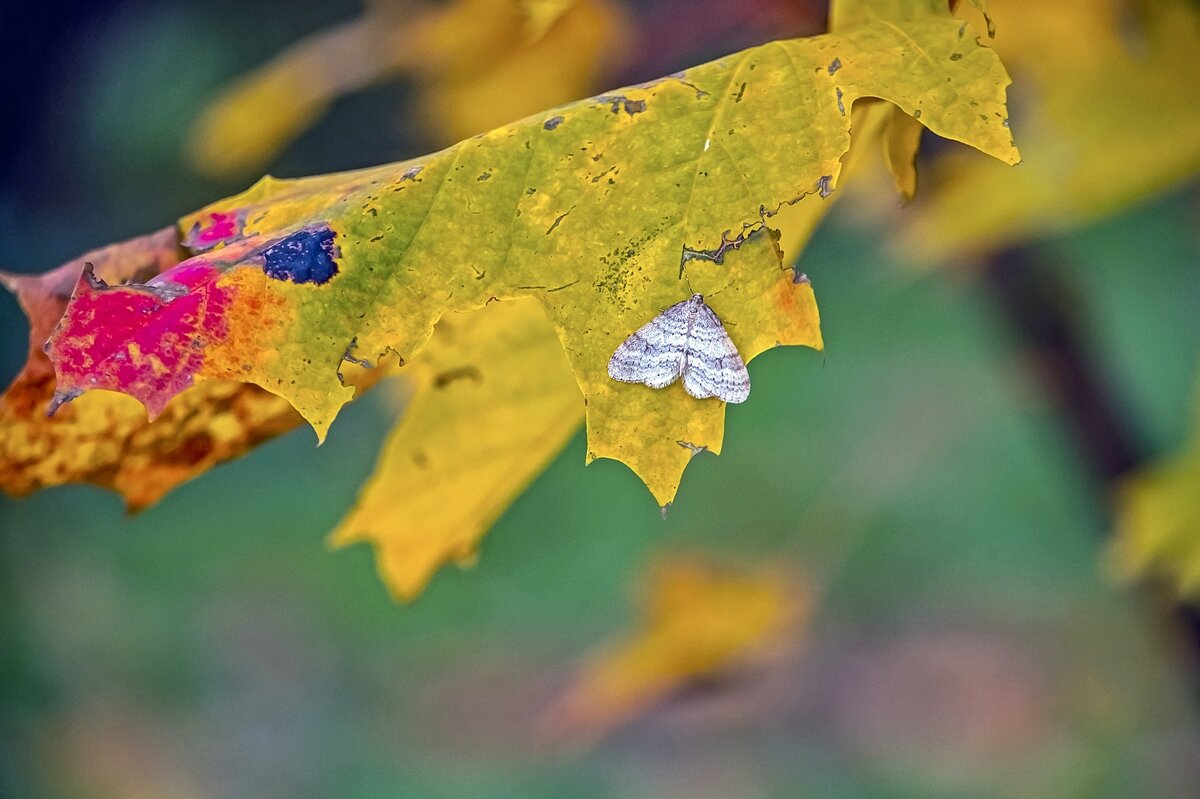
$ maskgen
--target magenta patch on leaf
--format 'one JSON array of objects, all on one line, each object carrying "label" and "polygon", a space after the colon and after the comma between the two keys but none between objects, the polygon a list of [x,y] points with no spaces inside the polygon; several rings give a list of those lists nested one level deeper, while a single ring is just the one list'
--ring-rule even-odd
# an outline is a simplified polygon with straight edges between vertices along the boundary
[{"label": "magenta patch on leaf", "polygon": [[211,249],[217,245],[229,243],[242,237],[245,219],[244,211],[236,212],[209,212],[207,222],[196,221],[188,232],[184,242],[185,246],[194,251],[203,251]]},{"label": "magenta patch on leaf", "polygon": [[57,390],[49,412],[90,389],[109,389],[127,394],[141,401],[152,418],[158,415],[172,397],[191,386],[203,363],[207,345],[224,339],[228,332],[225,314],[233,291],[219,287],[214,279],[220,272],[211,265],[194,259],[157,277],[146,284],[110,286],[95,276],[91,264],[86,265],[65,313],[46,347],[57,376]]}]

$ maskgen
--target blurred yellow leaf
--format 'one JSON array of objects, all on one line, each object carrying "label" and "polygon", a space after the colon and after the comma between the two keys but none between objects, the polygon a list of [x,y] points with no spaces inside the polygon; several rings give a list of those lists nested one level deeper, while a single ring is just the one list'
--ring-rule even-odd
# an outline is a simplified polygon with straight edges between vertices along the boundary
[{"label": "blurred yellow leaf", "polygon": [[406,30],[382,23],[377,14],[368,14],[364,18],[305,38],[274,60],[230,84],[205,108],[193,124],[187,143],[187,155],[194,168],[206,174],[221,177],[234,177],[259,171],[287,144],[316,121],[336,98],[360,89],[410,65],[412,51],[404,45]]},{"label": "blurred yellow leaf", "polygon": [[1182,0],[1158,0],[1141,4],[1100,0],[995,0],[990,7],[999,29],[993,45],[1015,78],[1012,115],[1021,131],[1023,161],[1017,169],[1001,169],[963,152],[946,152],[933,164],[931,179],[897,237],[897,248],[910,257],[934,261],[958,259],[1021,243],[1042,235],[1077,227],[1195,177],[1200,167],[1200,17],[1196,4]]},{"label": "blurred yellow leaf", "polygon": [[528,42],[533,42],[545,35],[552,25],[575,4],[575,0],[519,0],[519,6],[524,18],[524,25],[525,37]]},{"label": "blurred yellow leaf", "polygon": [[950,5],[944,0],[839,0],[830,4],[830,30],[839,30],[881,21],[895,23],[927,17],[945,16]]},{"label": "blurred yellow leaf", "polygon": [[[511,0],[459,0],[462,12],[445,21],[435,41],[443,42],[444,50],[455,59],[444,69],[423,69],[422,109],[444,141],[458,140],[591,93],[626,55],[626,31],[629,25],[621,6],[613,0],[557,0],[519,3],[514,15]],[[465,31],[479,29],[464,42]],[[497,2],[506,14],[496,12]]]},{"label": "blurred yellow leaf", "polygon": [[916,159],[923,127],[918,121],[898,108],[893,107],[886,122],[883,140],[885,165],[893,177],[897,189],[905,200],[912,200],[916,193],[917,181]]},{"label": "blurred yellow leaf", "polygon": [[397,426],[388,437],[374,472],[351,511],[330,538],[336,546],[369,540],[375,547],[378,570],[395,597],[408,601],[421,592],[435,571],[449,561],[467,562],[494,521],[561,449],[583,420],[583,401],[559,342],[540,305],[530,298],[490,304],[475,311],[447,316],[440,321],[428,346],[404,372],[404,384],[413,396]]},{"label": "blurred yellow leaf", "polygon": [[1112,552],[1118,572],[1125,577],[1143,576],[1162,579],[1182,596],[1193,599],[1200,598],[1200,402],[1198,402],[1191,442],[1185,450],[1145,469],[1124,483],[1118,495],[1117,535]]},{"label": "blurred yellow leaf", "polygon": [[404,73],[416,75],[422,88],[424,114],[442,140],[455,141],[586,94],[623,55],[620,32],[627,22],[616,0],[455,0],[449,4],[423,5],[396,2],[372,4],[362,18],[307,37],[258,69],[227,87],[198,118],[189,137],[189,158],[198,169],[212,175],[238,175],[262,169],[286,145],[326,113],[334,99]]},{"label": "blurred yellow leaf", "polygon": [[663,562],[650,576],[642,609],[643,620],[640,629],[594,652],[576,675],[567,693],[550,709],[545,722],[552,734],[592,737],[604,734],[698,680],[720,676],[795,644],[807,622],[811,607],[810,590],[773,572],[739,573],[716,567],[697,558],[678,558]]}]

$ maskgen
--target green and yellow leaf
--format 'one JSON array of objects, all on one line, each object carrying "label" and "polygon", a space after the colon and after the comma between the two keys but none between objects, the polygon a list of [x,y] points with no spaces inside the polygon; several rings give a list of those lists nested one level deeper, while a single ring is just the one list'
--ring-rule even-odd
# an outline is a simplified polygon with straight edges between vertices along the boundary
[{"label": "green and yellow leaf", "polygon": [[143,286],[109,287],[85,273],[50,345],[61,399],[98,387],[134,395],[156,415],[171,397],[201,379],[249,381],[288,399],[323,437],[338,410],[355,393],[336,376],[348,351],[372,360],[388,350],[413,361],[441,316],[527,295],[541,300],[567,353],[587,406],[590,457],[617,457],[637,471],[661,504],[671,501],[692,451],[678,442],[720,451],[725,408],[717,401],[695,401],[676,386],[661,391],[610,381],[604,366],[621,340],[663,308],[697,291],[709,298],[746,360],[777,344],[821,345],[813,290],[783,265],[769,226],[774,209],[792,202],[820,203],[836,188],[850,141],[850,108],[860,97],[888,99],[941,136],[962,140],[1010,163],[1018,159],[1006,126],[1003,67],[968,27],[950,18],[928,17],[897,24],[877,22],[832,35],[764,45],[644,86],[631,87],[509,125],[424,159],[351,173],[290,181],[265,179],[250,190],[183,219],[187,244],[199,253]]}]

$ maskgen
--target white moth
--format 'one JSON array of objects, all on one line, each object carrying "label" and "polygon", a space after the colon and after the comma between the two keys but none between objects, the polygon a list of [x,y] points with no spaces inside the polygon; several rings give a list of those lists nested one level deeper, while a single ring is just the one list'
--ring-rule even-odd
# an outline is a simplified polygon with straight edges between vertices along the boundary
[{"label": "white moth", "polygon": [[608,376],[622,382],[641,383],[656,389],[667,387],[682,376],[684,389],[693,397],[700,399],[714,396],[728,403],[741,403],[747,399],[750,388],[749,375],[742,359],[720,320],[698,293],[690,298],[669,307],[627,338],[615,351],[608,364]]}]

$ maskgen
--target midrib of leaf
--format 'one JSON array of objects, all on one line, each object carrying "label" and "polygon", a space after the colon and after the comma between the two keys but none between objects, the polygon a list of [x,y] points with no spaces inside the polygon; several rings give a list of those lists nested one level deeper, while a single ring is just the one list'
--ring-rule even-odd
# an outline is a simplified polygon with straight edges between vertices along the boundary
[{"label": "midrib of leaf", "polygon": [[[801,72],[795,61],[795,57],[791,50],[780,41],[773,41],[766,45],[780,50],[785,56],[793,74],[793,79],[797,87],[802,86]],[[789,199],[782,200],[773,210],[777,211],[785,204],[792,204],[817,191],[816,187],[802,190],[801,193]],[[835,187],[839,176],[836,172],[830,178],[830,188]],[[845,115],[849,113],[850,108],[847,106]]]},{"label": "midrib of leaf", "polygon": [[525,164],[521,179],[518,183],[513,213],[510,219],[508,242],[505,253],[498,270],[502,274],[506,271],[513,248],[516,235],[516,227],[521,209],[521,203],[528,181],[530,169],[535,160],[539,137],[531,137],[527,140]]},{"label": "midrib of leaf", "polygon": [[[730,77],[714,105],[712,116],[701,145],[701,151],[695,162],[696,166],[693,171],[693,178],[678,226],[680,227],[682,240],[680,254],[681,259],[683,250],[689,246],[687,238],[689,233],[688,224],[694,200],[695,190],[705,157],[709,154],[704,143],[711,143],[716,123],[728,103],[731,88],[754,49],[742,53],[730,73]],[[703,248],[703,243],[699,243],[696,248]],[[734,167],[740,172],[738,165],[734,162]]]},{"label": "midrib of leaf", "polygon": [[879,22],[885,26],[894,30],[910,44],[916,52],[932,65],[935,63],[933,58],[929,55],[927,51],[923,48],[905,31],[890,20],[886,19],[880,19]]}]

